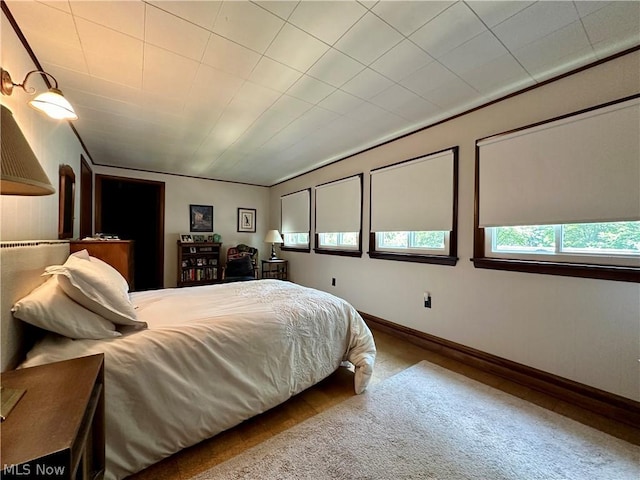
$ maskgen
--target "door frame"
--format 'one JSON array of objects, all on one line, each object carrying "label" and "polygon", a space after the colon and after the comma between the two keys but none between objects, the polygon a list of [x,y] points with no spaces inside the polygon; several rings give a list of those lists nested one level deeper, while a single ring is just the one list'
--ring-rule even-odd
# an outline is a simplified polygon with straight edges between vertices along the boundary
[{"label": "door frame", "polygon": [[164,273],[165,269],[164,260],[164,241],[165,219],[165,182],[156,181],[102,174],[95,174],[95,230],[99,233],[102,229],[102,184],[103,180],[112,180],[132,184],[151,184],[158,187],[159,200],[156,212],[159,227],[156,233],[156,243],[158,246],[156,261],[159,266],[160,283],[164,288]]}]

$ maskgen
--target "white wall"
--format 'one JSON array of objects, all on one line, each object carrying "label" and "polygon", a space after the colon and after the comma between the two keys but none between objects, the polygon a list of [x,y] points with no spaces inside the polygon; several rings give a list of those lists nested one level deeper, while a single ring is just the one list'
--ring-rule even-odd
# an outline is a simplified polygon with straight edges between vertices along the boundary
[{"label": "white wall", "polygon": [[[28,106],[31,96],[19,88],[15,88],[11,96],[0,95],[0,102],[13,112],[14,117],[55,189],[55,194],[40,197],[0,196],[0,241],[28,239],[58,239],[58,171],[61,164],[71,165],[76,175],[76,185],[79,185],[80,156],[84,151],[80,143],[67,122],[54,120]],[[1,17],[1,66],[11,74],[14,83],[21,83],[26,73],[36,68],[3,13]],[[46,86],[39,75],[31,75],[27,86],[36,88],[38,92],[46,90]],[[79,217],[77,209],[73,226],[75,235],[79,233]],[[79,188],[76,188],[76,208],[79,204]]]},{"label": "white wall", "polygon": [[[369,171],[374,168],[459,145],[460,149],[458,243],[459,262],[455,267],[370,259],[365,253],[361,259],[284,251],[281,256],[289,259],[292,279],[298,283],[332,292],[347,299],[359,310],[396,323],[635,400],[640,399],[640,284],[479,269],[475,269],[470,259],[473,254],[474,167],[476,139],[640,92],[640,54],[637,52],[495,104],[271,188],[270,227],[280,228],[280,195],[361,172],[365,173],[364,191],[363,248],[367,250],[369,222]],[[423,308],[423,291],[432,293],[432,309]],[[336,287],[331,286],[331,277],[336,277]]]},{"label": "white wall", "polygon": [[[252,186],[220,181],[208,180],[156,173],[150,173],[111,167],[93,166],[94,174],[100,174],[165,182],[165,238],[164,287],[176,287],[177,269],[177,241],[180,234],[190,233],[189,204],[211,205],[215,208],[213,221],[214,231],[222,236],[223,249],[242,243],[258,248],[260,258],[268,258],[271,247],[263,242],[267,229],[269,191],[267,187]],[[256,233],[237,232],[237,208],[256,208]]]}]

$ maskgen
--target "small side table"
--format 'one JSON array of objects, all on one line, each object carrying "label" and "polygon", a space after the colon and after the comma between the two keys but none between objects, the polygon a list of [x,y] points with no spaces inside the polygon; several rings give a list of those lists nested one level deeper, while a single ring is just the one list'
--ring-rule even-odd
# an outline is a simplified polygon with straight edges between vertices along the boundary
[{"label": "small side table", "polygon": [[1,376],[2,387],[26,391],[2,424],[2,478],[8,480],[18,480],[22,478],[54,478],[62,480],[102,479],[105,468],[104,360],[103,353],[64,361],[5,372]]},{"label": "small side table", "polygon": [[262,260],[262,279],[271,279],[288,280],[288,260],[276,259],[274,260]]}]

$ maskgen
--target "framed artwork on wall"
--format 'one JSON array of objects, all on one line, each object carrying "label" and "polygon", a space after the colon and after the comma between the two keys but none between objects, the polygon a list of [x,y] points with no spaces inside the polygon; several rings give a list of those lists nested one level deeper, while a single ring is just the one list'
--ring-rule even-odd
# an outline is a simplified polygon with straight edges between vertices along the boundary
[{"label": "framed artwork on wall", "polygon": [[189,205],[190,215],[190,232],[213,232],[213,206],[201,205]]},{"label": "framed artwork on wall", "polygon": [[246,208],[238,208],[237,225],[237,232],[245,232],[256,233],[256,209]]}]

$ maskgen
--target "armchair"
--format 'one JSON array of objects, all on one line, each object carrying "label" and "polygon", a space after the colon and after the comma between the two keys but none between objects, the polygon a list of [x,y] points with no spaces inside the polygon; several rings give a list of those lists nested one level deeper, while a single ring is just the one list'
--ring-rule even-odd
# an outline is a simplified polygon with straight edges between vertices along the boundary
[{"label": "armchair", "polygon": [[258,249],[249,246],[244,244],[240,244],[235,247],[230,247],[227,251],[227,258],[226,263],[222,270],[222,282],[225,283],[240,281],[245,281],[258,279]]}]

